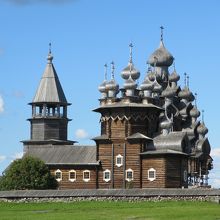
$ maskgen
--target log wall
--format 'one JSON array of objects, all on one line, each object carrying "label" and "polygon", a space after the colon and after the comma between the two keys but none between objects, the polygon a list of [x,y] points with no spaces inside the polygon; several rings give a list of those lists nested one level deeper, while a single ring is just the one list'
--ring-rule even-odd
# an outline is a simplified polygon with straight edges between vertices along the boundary
[{"label": "log wall", "polygon": [[[54,166],[49,168],[52,175],[55,175],[55,173],[58,169],[61,170],[62,174],[62,179],[59,183],[59,189],[96,189],[96,178],[97,172],[95,167],[89,166],[67,166],[69,167],[63,166]],[[76,172],[76,180],[73,182],[72,183],[69,179],[69,171],[71,170],[75,170]],[[87,182],[86,183],[83,179],[83,171],[86,171],[84,170],[89,170],[90,172],[90,180]]]}]

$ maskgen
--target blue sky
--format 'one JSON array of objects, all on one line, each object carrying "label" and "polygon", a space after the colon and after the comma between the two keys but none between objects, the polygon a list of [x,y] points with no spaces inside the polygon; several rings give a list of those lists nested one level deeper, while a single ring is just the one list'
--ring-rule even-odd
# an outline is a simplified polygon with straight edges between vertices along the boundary
[{"label": "blue sky", "polygon": [[73,119],[69,125],[69,139],[76,140],[83,144],[94,144],[89,138],[99,135],[100,131],[99,124],[99,115],[91,111],[99,105],[98,100],[100,96],[97,87],[102,82],[104,73],[104,64],[114,60],[116,69],[116,80],[122,85],[122,80],[119,73],[127,64],[129,56],[128,44],[132,41],[134,45],[133,58],[135,65],[141,72],[140,82],[142,81],[147,68],[146,61],[149,56],[159,45],[160,33],[159,26],[164,25],[164,41],[165,45],[175,58],[176,68],[181,77],[180,84],[183,85],[183,72],[189,73],[190,79],[190,89],[198,94],[198,107],[205,110],[205,122],[209,130],[208,136],[212,147],[212,155],[214,159],[214,169],[210,175],[210,183],[216,187],[220,187],[220,145],[219,128],[220,122],[219,115],[220,111],[219,94],[220,75],[219,71],[220,31],[220,15],[219,11],[220,1],[216,0],[175,1],[169,0],[165,1],[161,0],[154,1],[140,0],[0,0],[0,7],[0,141],[0,172],[2,172],[13,159],[20,156],[23,148],[19,141],[29,139],[29,122],[25,120],[31,116],[31,108],[27,104],[32,100],[45,67],[49,41],[52,43],[52,52],[54,56],[54,64],[67,98],[72,104],[69,108],[69,117]]}]

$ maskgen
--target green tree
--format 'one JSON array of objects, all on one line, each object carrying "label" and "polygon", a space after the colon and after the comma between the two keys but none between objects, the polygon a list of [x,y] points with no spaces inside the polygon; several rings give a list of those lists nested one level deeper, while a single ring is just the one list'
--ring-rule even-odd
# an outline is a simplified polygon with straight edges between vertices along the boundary
[{"label": "green tree", "polygon": [[40,159],[28,156],[24,156],[22,159],[18,159],[12,162],[8,168],[6,170],[3,175],[0,179],[0,190],[15,190],[36,189],[53,189],[57,188],[58,185],[56,180],[54,176],[52,176],[48,168],[43,161],[40,160]]}]

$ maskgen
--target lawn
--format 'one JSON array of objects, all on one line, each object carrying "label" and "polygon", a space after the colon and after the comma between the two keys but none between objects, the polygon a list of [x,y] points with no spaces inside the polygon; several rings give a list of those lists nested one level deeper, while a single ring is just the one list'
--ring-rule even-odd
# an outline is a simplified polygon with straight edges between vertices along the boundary
[{"label": "lawn", "polygon": [[176,201],[147,202],[125,202],[121,201],[117,202],[101,201],[97,202],[93,201],[84,201],[80,202],[58,203],[59,202],[46,203],[10,203],[0,202],[0,219],[3,220],[56,220],[67,220],[72,219],[76,220],[91,219],[97,220],[102,219],[125,219],[129,220],[136,219],[157,220],[176,219],[193,220],[191,219],[200,220],[220,220],[220,205],[218,204],[208,202]]}]

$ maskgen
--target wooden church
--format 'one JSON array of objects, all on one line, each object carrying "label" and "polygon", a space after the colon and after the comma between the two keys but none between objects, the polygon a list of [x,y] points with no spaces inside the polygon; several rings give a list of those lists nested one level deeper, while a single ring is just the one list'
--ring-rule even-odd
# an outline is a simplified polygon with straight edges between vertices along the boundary
[{"label": "wooden church", "polygon": [[30,155],[39,158],[45,162],[59,183],[59,189],[77,189],[150,188],[178,188],[195,186],[208,186],[208,172],[212,167],[212,159],[210,155],[210,145],[206,135],[208,131],[203,121],[198,120],[200,113],[196,104],[196,97],[190,90],[186,75],[183,89],[177,84],[180,78],[174,67],[170,74],[169,67],[173,64],[174,58],[164,45],[162,27],[160,45],[150,56],[148,60],[149,67],[143,82],[138,86],[137,81],[141,73],[135,68],[132,58],[132,44],[130,44],[130,58],[127,66],[122,70],[121,75],[125,82],[120,89],[114,77],[114,62],[111,63],[111,79],[107,81],[106,70],[104,81],[99,87],[101,95],[99,107],[93,111],[100,113],[101,117],[100,122],[101,132],[99,136],[93,138],[96,145],[92,146],[75,145],[74,141],[68,140],[67,133],[69,121],[67,111],[70,104],[67,100],[64,93],[52,61],[53,57],[50,50],[47,59],[47,64],[35,96],[30,104],[32,108],[32,116],[29,120],[31,129],[30,140],[23,141],[25,155]]}]

